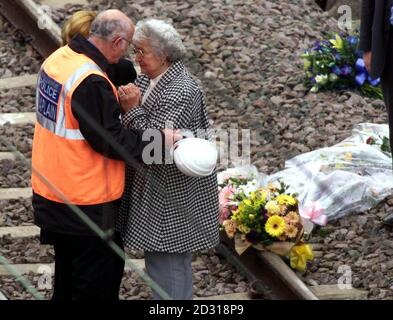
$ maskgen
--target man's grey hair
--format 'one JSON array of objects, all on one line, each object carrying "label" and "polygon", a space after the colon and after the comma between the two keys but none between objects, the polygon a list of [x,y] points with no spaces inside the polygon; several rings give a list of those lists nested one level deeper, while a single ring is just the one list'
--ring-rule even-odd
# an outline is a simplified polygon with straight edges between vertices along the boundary
[{"label": "man's grey hair", "polygon": [[184,58],[186,51],[179,34],[172,25],[161,20],[153,19],[145,19],[137,23],[133,38],[133,42],[136,46],[141,41],[146,40],[150,44],[156,56],[165,56],[168,61],[172,63]]},{"label": "man's grey hair", "polygon": [[125,21],[118,19],[108,18],[107,16],[99,14],[92,23],[90,31],[90,35],[110,41],[117,37],[127,38],[127,34],[130,32],[131,28],[130,24]]}]

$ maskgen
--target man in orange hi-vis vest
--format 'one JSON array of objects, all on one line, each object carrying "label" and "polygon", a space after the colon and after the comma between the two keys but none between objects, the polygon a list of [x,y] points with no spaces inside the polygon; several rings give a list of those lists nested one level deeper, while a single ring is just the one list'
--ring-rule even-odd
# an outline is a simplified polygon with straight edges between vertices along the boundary
[{"label": "man in orange hi-vis vest", "polygon": [[[120,105],[116,89],[107,76],[105,72],[109,64],[117,63],[126,53],[134,32],[134,26],[131,20],[118,10],[108,10],[99,14],[92,24],[89,38],[78,35],[67,45],[58,49],[45,60],[39,73],[36,100],[37,121],[34,135],[32,161],[33,170],[32,179],[34,215],[35,222],[41,229],[41,242],[55,245],[55,274],[53,300],[117,300],[125,262],[67,205],[67,201],[77,206],[99,227],[109,235],[113,234],[112,239],[122,248],[120,237],[113,232],[115,219],[124,187],[124,149],[129,157],[140,159],[143,149],[151,141],[142,141],[143,131],[125,129],[121,125],[121,111],[126,112],[135,103],[129,99],[130,105]],[[161,137],[169,144],[180,137],[171,130],[163,130]],[[102,132],[109,138],[104,140]],[[123,151],[119,151],[119,145]]]}]

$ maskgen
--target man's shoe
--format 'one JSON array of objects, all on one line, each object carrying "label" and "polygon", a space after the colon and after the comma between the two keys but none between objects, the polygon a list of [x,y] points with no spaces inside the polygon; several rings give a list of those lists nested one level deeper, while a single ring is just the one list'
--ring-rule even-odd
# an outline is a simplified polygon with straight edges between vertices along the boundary
[{"label": "man's shoe", "polygon": [[387,226],[393,227],[393,213],[390,214],[383,219],[383,224]]}]

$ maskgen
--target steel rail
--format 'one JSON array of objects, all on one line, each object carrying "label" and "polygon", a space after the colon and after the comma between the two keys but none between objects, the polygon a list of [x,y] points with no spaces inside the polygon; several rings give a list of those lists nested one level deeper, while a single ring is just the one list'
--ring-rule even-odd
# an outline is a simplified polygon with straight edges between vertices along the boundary
[{"label": "steel rail", "polygon": [[61,43],[60,38],[61,32],[59,26],[53,22],[50,15],[43,16],[43,12],[38,5],[31,0],[0,0],[0,13],[11,23],[18,29],[22,30],[25,34],[31,36],[26,41],[30,41],[34,48],[44,57],[46,57],[59,48]]},{"label": "steel rail", "polygon": [[277,255],[269,252],[262,252],[250,247],[240,257],[234,250],[234,242],[225,236],[221,235],[221,243],[216,248],[217,253],[223,257],[241,273],[245,275],[251,283],[250,294],[250,298],[273,300],[319,300],[289,266]]}]

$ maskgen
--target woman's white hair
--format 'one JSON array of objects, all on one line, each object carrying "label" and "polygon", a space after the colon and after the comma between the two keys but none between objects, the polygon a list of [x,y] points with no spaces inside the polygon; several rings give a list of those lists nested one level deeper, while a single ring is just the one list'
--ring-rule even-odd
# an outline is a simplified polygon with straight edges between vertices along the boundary
[{"label": "woman's white hair", "polygon": [[185,55],[185,48],[180,37],[180,36],[174,27],[164,21],[156,19],[147,19],[139,21],[136,25],[135,32],[133,38],[133,43],[137,45],[140,41],[147,40],[157,56],[165,56],[168,61],[172,63],[182,59]]}]

